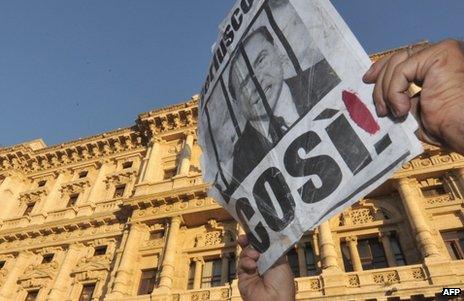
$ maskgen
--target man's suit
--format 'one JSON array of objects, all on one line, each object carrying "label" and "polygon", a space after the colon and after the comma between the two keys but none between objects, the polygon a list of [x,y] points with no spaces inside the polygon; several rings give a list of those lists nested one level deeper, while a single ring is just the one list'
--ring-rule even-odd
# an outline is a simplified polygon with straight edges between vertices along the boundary
[{"label": "man's suit", "polygon": [[[340,82],[340,79],[325,59],[324,59],[292,78],[286,79],[285,82],[288,86],[299,116],[303,116]],[[270,141],[259,132],[247,121],[245,127],[234,146],[233,157],[233,179],[228,191],[231,195],[237,187],[274,146],[280,139],[279,135],[274,135],[273,123],[270,121],[270,132],[273,142]],[[282,122],[275,118],[274,128],[282,128]]]}]

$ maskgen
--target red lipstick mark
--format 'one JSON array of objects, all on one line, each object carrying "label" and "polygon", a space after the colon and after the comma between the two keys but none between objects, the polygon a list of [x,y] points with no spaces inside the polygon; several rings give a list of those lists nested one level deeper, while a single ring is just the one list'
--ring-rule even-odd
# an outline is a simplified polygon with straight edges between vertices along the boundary
[{"label": "red lipstick mark", "polygon": [[344,103],[348,110],[350,116],[353,121],[362,129],[370,134],[374,134],[380,130],[380,127],[365,104],[363,103],[355,93],[344,90],[342,93],[342,99]]}]

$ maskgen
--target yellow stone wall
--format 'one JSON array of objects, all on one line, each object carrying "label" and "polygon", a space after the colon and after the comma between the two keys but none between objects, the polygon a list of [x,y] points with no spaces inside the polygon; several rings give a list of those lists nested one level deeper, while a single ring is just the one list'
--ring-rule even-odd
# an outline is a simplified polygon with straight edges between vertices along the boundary
[{"label": "yellow stone wall", "polygon": [[[242,231],[235,221],[213,200],[206,196],[207,186],[202,180],[199,162],[200,149],[196,141],[197,107],[198,98],[194,97],[186,103],[141,114],[132,127],[48,147],[40,139],[0,149],[0,262],[5,262],[0,270],[0,300],[25,300],[29,294],[39,291],[36,300],[79,300],[83,287],[90,284],[96,285],[91,300],[240,300],[236,279],[228,282],[229,261],[241,251],[236,242],[237,234]],[[462,230],[464,223],[464,156],[426,145],[426,152],[406,165],[386,183],[352,207],[304,236],[299,244],[295,246],[301,273],[295,280],[298,300],[406,300],[422,297],[433,297],[445,287],[464,287],[464,260],[451,260],[440,232],[451,230]],[[356,242],[367,237],[378,238],[384,248],[389,268],[363,270]],[[221,260],[220,286],[212,287],[201,283],[202,268],[212,257]],[[142,270],[156,268],[156,287],[151,294],[137,296]],[[309,243],[315,252],[317,274],[306,277],[304,243]],[[397,267],[388,236],[396,232],[407,264]],[[354,271],[345,273],[340,244],[347,244]],[[438,185],[445,188],[443,194],[426,196],[421,191]],[[53,254],[53,258],[47,263],[47,254]],[[102,246],[106,248],[102,254],[98,253]]]}]

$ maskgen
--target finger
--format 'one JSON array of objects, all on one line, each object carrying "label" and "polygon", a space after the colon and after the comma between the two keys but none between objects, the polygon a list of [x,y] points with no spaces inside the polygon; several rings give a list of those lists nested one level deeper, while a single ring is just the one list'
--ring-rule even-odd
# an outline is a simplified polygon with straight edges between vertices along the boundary
[{"label": "finger", "polygon": [[248,257],[256,261],[259,259],[260,255],[260,253],[251,247],[249,246],[242,250],[241,254],[240,252],[240,257],[243,258]]},{"label": "finger", "polygon": [[370,84],[375,83],[381,71],[388,62],[389,58],[389,56],[383,58],[372,64],[369,70],[364,74],[363,79],[364,82]]},{"label": "finger", "polygon": [[242,249],[246,248],[249,244],[249,241],[246,234],[243,234],[239,236],[237,240],[238,243]]},{"label": "finger", "polygon": [[393,113],[397,117],[403,117],[410,111],[411,107],[411,102],[409,96],[405,92],[408,88],[410,83],[420,79],[419,78],[416,73],[415,75],[417,69],[412,70],[417,67],[417,61],[412,56],[403,62],[397,65],[392,74],[391,79],[390,85],[388,91],[386,92],[389,105]]},{"label": "finger", "polygon": [[257,273],[257,265],[256,261],[248,257],[246,257],[239,260],[238,269],[238,275],[245,273],[248,274],[253,274]]},{"label": "finger", "polygon": [[383,98],[383,92],[382,85],[383,79],[385,72],[385,68],[383,68],[377,78],[377,80],[374,87],[373,94],[374,103],[376,108],[377,114],[378,116],[382,117],[387,115],[389,110],[388,109],[386,104]]},{"label": "finger", "polygon": [[388,63],[385,67],[385,72],[382,81],[382,85],[383,99],[386,103],[387,107],[389,105],[389,101],[388,94],[390,86],[390,85],[395,68],[401,63],[405,61],[408,57],[409,56],[407,51],[403,51],[398,53],[397,53],[392,56],[391,57]]}]

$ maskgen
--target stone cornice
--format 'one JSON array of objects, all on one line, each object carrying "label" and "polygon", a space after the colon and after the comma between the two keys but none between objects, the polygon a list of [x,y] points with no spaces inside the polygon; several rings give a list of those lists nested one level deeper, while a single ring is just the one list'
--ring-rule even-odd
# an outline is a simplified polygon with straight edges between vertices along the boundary
[{"label": "stone cornice", "polygon": [[126,207],[130,207],[132,209],[141,209],[150,207],[154,206],[158,206],[162,204],[169,204],[185,200],[190,200],[196,198],[205,198],[210,185],[206,184],[200,184],[200,185],[181,188],[181,189],[170,190],[152,194],[148,194],[139,196],[132,197],[124,202],[122,206]]},{"label": "stone cornice", "polygon": [[198,111],[198,96],[193,96],[189,101],[168,107],[155,110],[140,114],[136,122],[141,130],[143,129],[147,137],[154,138],[157,136],[166,134],[181,130],[182,129],[195,127],[197,123]]},{"label": "stone cornice", "polygon": [[104,212],[96,213],[90,216],[82,216],[71,219],[64,219],[48,223],[33,225],[27,225],[27,227],[19,227],[0,231],[0,244],[3,242],[13,240],[29,238],[34,238],[34,237],[67,232],[71,232],[78,229],[86,229],[103,225],[111,225],[115,223],[119,223],[127,217],[121,211]]}]

